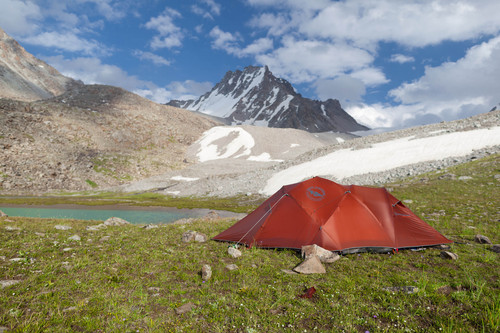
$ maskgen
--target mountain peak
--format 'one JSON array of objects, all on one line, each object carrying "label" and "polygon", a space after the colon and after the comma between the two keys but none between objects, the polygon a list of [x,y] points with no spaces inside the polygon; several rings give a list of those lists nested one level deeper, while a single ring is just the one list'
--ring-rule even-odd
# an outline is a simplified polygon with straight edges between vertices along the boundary
[{"label": "mountain peak", "polygon": [[303,97],[297,93],[291,84],[285,80],[274,76],[267,66],[247,66],[244,70],[228,71],[220,82],[215,85],[211,90],[196,100],[181,101],[173,100],[166,104],[204,113],[225,119],[233,125],[240,125],[245,124],[283,128],[295,128],[313,132],[324,132],[328,131],[343,132],[366,130],[367,128],[359,124],[342,109],[338,100],[316,101]]}]

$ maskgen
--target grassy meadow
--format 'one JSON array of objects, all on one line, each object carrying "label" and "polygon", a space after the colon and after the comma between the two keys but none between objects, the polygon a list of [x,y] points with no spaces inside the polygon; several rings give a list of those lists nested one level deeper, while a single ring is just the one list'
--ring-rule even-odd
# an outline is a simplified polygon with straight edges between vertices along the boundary
[{"label": "grassy meadow", "polygon": [[[242,256],[234,259],[227,254],[228,244],[214,241],[185,243],[180,240],[185,231],[194,230],[212,237],[233,224],[234,220],[198,220],[189,224],[171,224],[149,229],[136,225],[112,226],[95,231],[86,230],[87,226],[102,223],[98,221],[61,220],[22,218],[0,218],[0,281],[18,281],[12,285],[0,287],[0,331],[17,332],[331,332],[500,332],[500,254],[491,251],[491,246],[473,242],[475,233],[487,236],[495,243],[500,243],[500,175],[500,155],[496,154],[480,160],[387,185],[391,192],[436,229],[455,242],[449,251],[458,254],[458,260],[442,259],[439,249],[382,254],[364,253],[344,256],[334,264],[325,264],[327,273],[320,275],[292,275],[282,271],[291,269],[302,261],[298,252],[288,250],[242,249]],[[204,199],[207,208],[238,207],[240,198],[227,199]],[[203,280],[200,273],[203,264],[211,265],[213,272],[211,279]],[[311,299],[298,297],[312,286],[317,290]],[[187,303],[191,309],[179,315],[176,310]],[[402,287],[416,287],[415,293],[406,293]],[[55,225],[71,226],[70,230],[56,230]],[[238,269],[230,271],[225,268],[230,264],[236,264]],[[247,210],[258,203],[252,203],[238,209]],[[69,239],[77,234],[81,240]]]}]

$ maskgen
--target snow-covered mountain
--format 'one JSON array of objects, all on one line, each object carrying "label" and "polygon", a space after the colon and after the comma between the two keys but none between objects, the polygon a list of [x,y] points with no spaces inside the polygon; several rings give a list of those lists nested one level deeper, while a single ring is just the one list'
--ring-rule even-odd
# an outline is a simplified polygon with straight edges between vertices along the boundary
[{"label": "snow-covered mountain", "polygon": [[227,119],[232,125],[252,125],[283,128],[293,128],[305,130],[311,132],[350,132],[368,129],[360,124],[342,109],[338,100],[329,99],[325,101],[312,100],[304,97],[297,93],[289,82],[273,75],[267,66],[263,67],[248,66],[242,71],[228,71],[222,80],[215,85],[213,89],[196,100],[189,100],[185,101],[173,100],[166,104],[207,114],[213,116]]}]

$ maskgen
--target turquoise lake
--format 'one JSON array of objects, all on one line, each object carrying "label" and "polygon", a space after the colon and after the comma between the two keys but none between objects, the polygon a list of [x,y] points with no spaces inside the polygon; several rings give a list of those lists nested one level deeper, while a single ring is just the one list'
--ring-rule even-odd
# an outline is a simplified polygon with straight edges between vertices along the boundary
[{"label": "turquoise lake", "polygon": [[197,209],[151,208],[150,210],[141,207],[136,209],[128,207],[121,209],[103,209],[94,207],[82,209],[76,208],[30,207],[0,207],[1,211],[10,216],[47,218],[62,219],[97,220],[105,220],[111,217],[118,217],[135,224],[160,223],[170,223],[182,218],[195,218],[205,216],[209,210],[205,209]]}]

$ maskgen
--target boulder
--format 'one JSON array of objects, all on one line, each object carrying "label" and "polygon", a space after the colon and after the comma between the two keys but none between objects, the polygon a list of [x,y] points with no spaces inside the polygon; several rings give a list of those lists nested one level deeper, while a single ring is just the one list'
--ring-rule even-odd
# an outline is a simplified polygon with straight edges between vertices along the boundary
[{"label": "boulder", "polygon": [[225,267],[225,268],[230,271],[232,271],[238,269],[238,266],[234,264],[230,264]]},{"label": "boulder", "polygon": [[312,255],[306,259],[300,264],[293,269],[293,271],[303,274],[322,274],[326,273],[326,271],[319,258],[317,255]]},{"label": "boulder", "polygon": [[119,226],[129,224],[131,223],[123,219],[116,217],[110,217],[112,218],[108,218],[103,224],[106,226]]},{"label": "boulder", "polygon": [[307,259],[311,257],[312,256],[317,256],[323,264],[324,263],[332,263],[340,259],[340,255],[331,251],[325,249],[315,244],[311,245],[302,246],[302,258]]},{"label": "boulder", "polygon": [[228,254],[233,258],[237,258],[241,256],[242,255],[241,251],[240,251],[234,247],[230,246],[229,248],[228,246]]},{"label": "boulder", "polygon": [[483,235],[478,234],[474,236],[474,241],[481,244],[492,244],[491,240],[487,237]]},{"label": "boulder", "polygon": [[203,280],[208,280],[210,279],[212,275],[212,271],[211,266],[210,266],[206,264],[202,266],[201,275]]},{"label": "boulder", "polygon": [[187,243],[188,242],[194,241],[199,242],[206,242],[208,238],[205,234],[189,230],[191,231],[184,232],[182,236],[182,241]]},{"label": "boulder", "polygon": [[206,242],[208,238],[207,235],[206,235],[202,233],[197,232],[195,235],[194,241],[197,242]]},{"label": "boulder", "polygon": [[497,244],[493,245],[491,249],[493,252],[500,253],[500,244]]},{"label": "boulder", "polygon": [[441,251],[440,256],[442,257],[440,258],[447,259],[456,260],[458,259],[458,255],[454,253],[447,251]]}]

